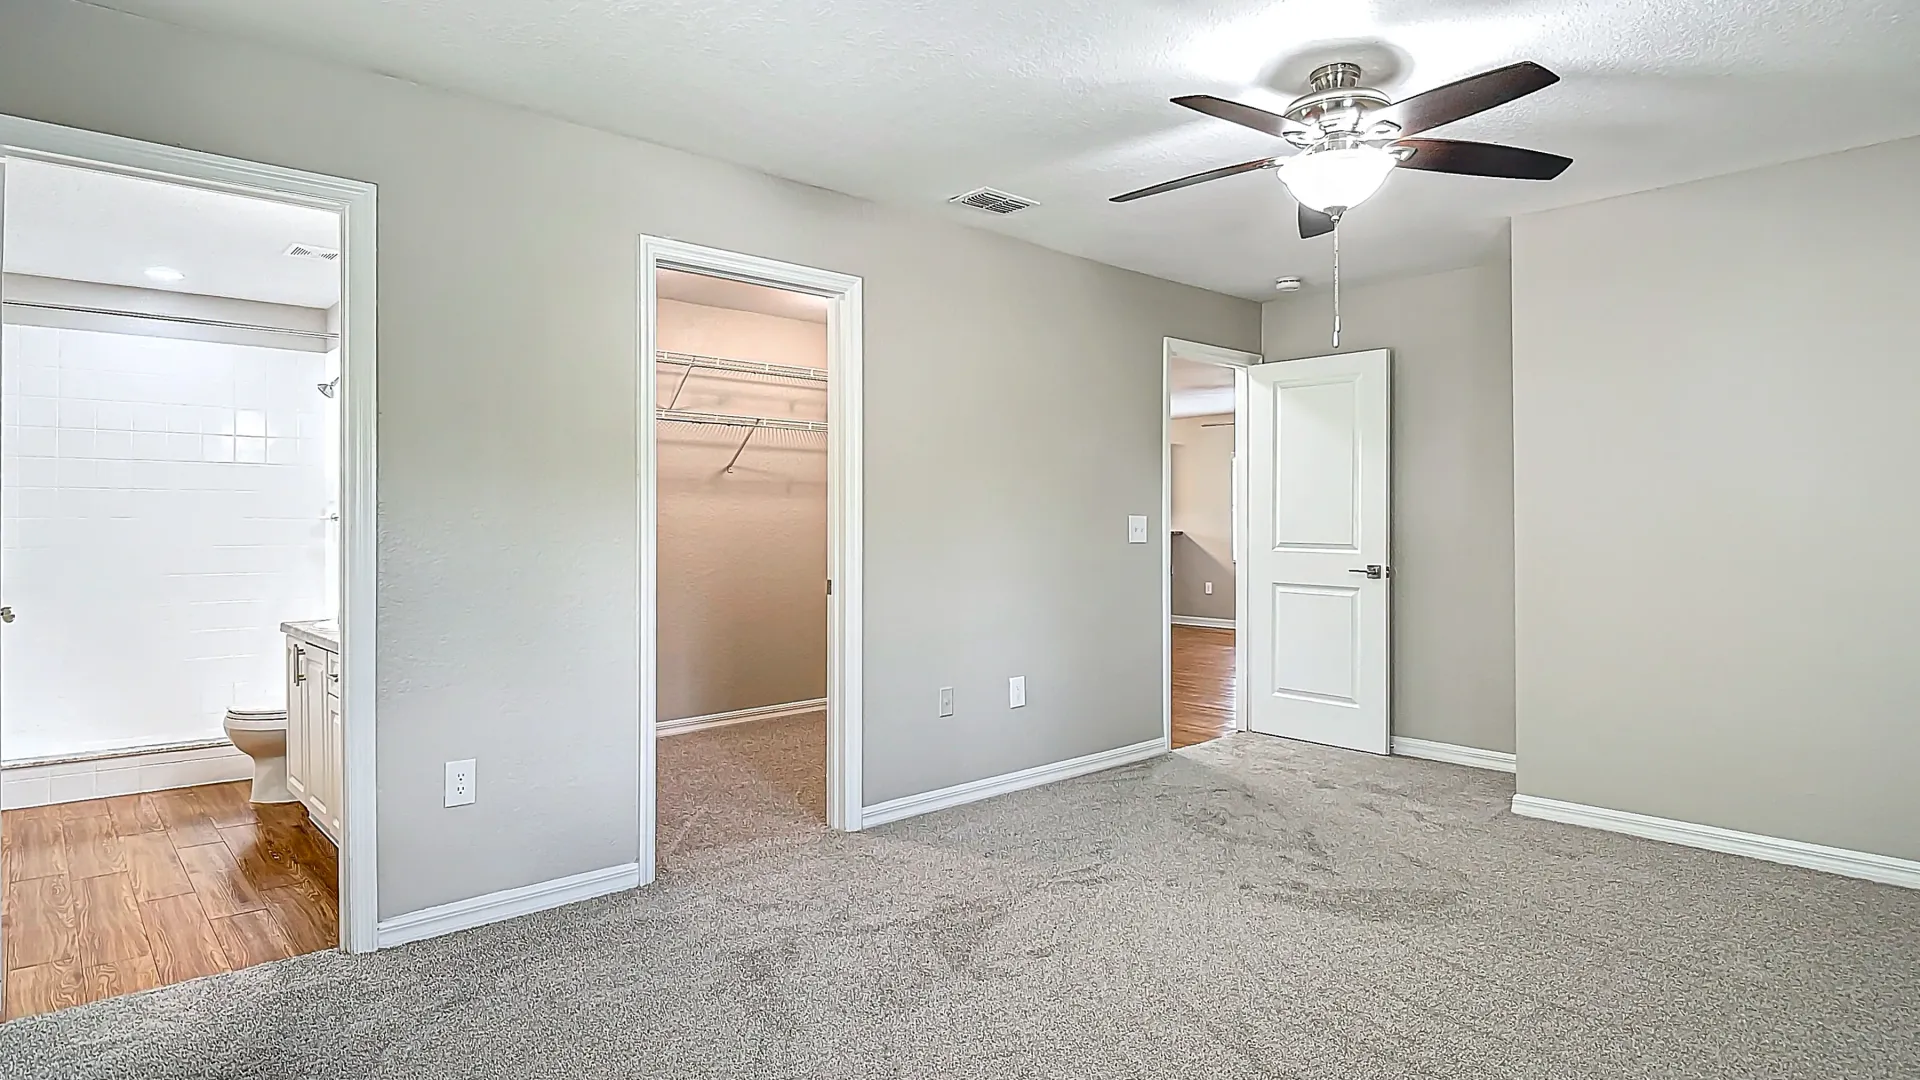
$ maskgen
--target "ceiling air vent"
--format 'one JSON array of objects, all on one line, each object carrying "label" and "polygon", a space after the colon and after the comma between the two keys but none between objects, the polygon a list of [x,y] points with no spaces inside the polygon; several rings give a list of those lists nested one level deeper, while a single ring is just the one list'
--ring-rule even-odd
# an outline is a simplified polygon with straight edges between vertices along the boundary
[{"label": "ceiling air vent", "polygon": [[966,206],[999,215],[1007,215],[1038,205],[1035,201],[992,188],[982,187],[948,199],[950,203]]},{"label": "ceiling air vent", "polygon": [[332,262],[340,259],[340,251],[313,245],[295,243],[288,246],[282,254],[290,257],[302,259]]}]

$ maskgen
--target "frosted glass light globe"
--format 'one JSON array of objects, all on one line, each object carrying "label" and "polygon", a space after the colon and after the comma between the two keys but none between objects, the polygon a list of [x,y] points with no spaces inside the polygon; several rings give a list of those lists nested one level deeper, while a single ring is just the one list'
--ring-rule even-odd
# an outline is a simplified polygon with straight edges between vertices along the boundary
[{"label": "frosted glass light globe", "polygon": [[1278,168],[1279,175],[1295,199],[1313,210],[1326,212],[1331,208],[1351,209],[1376,193],[1397,164],[1393,155],[1384,149],[1367,146],[1312,151],[1287,160]]}]

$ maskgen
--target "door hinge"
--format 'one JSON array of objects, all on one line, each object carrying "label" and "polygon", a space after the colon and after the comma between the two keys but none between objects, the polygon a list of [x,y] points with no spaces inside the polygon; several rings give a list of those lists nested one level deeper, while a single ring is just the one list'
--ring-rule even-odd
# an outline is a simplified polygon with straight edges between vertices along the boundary
[{"label": "door hinge", "polygon": [[833,581],[830,577],[826,582],[826,594],[830,596],[833,594]]}]

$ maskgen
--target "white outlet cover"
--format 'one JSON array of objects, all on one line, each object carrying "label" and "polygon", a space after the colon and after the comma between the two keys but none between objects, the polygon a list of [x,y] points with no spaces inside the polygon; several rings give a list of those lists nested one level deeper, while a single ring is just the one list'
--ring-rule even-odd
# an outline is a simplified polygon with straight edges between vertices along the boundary
[{"label": "white outlet cover", "polygon": [[1128,542],[1135,544],[1144,544],[1148,542],[1148,517],[1144,515],[1130,515],[1128,520],[1129,530]]},{"label": "white outlet cover", "polygon": [[447,762],[445,768],[445,806],[450,807],[472,804],[475,800],[476,762],[474,758]]}]

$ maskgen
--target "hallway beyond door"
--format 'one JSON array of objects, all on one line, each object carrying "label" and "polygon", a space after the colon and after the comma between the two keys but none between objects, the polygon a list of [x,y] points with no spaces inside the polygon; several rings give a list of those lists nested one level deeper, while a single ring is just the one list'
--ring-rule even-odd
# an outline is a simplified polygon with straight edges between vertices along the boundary
[{"label": "hallway beyond door", "polygon": [[1234,664],[1235,631],[1174,624],[1172,628],[1172,747],[1176,749],[1214,739],[1233,731],[1237,680]]}]

